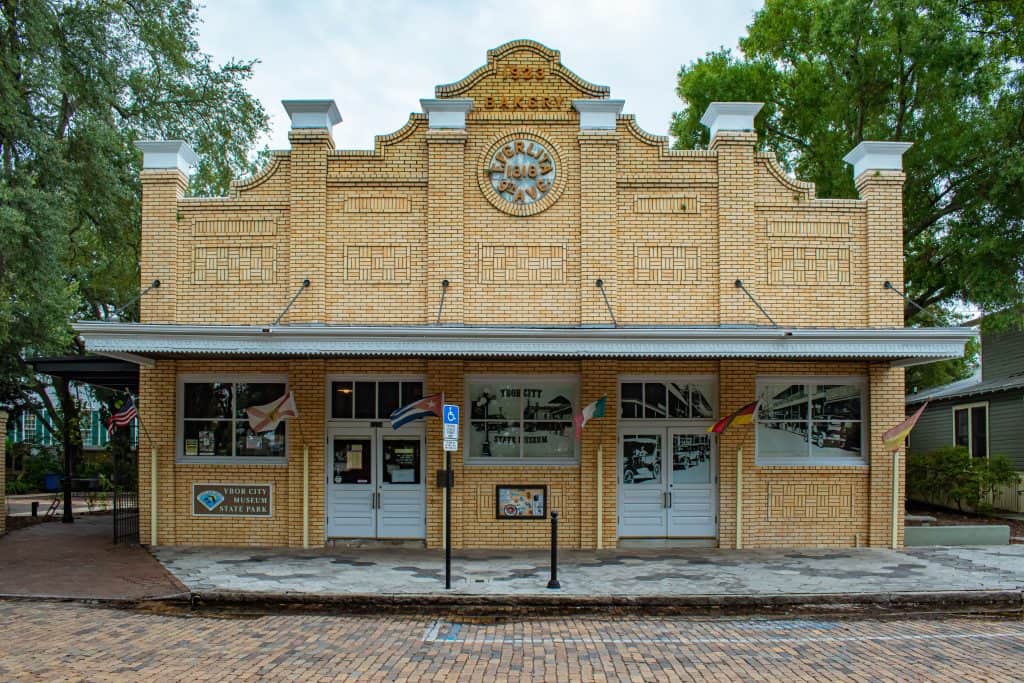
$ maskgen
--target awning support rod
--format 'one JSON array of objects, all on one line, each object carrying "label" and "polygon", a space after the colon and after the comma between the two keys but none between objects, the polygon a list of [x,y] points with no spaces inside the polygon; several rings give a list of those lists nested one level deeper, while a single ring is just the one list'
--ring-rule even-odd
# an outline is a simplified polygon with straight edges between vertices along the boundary
[{"label": "awning support rod", "polygon": [[115,310],[114,315],[120,319],[121,314],[130,306],[137,302],[145,295],[152,290],[160,287],[161,283],[159,279],[154,279],[149,286],[148,286],[138,295],[125,304]]},{"label": "awning support rod", "polygon": [[613,326],[617,328],[618,324],[604,287],[604,283],[603,279],[597,279],[595,283],[596,286],[600,291],[602,295],[609,314],[613,322]]},{"label": "awning support rod", "polygon": [[741,289],[760,311],[771,323],[774,327],[778,327],[778,325],[765,309],[746,288],[742,280],[738,279],[734,283],[737,288]]},{"label": "awning support rod", "polygon": [[442,289],[436,321],[436,324],[440,324],[441,320],[441,317],[444,305],[446,293],[450,283],[448,279],[443,279],[441,283]]},{"label": "awning support rod", "polygon": [[284,309],[274,321],[271,325],[271,327],[277,326],[290,309],[302,292],[311,285],[310,279],[304,279],[299,288],[288,303]]}]

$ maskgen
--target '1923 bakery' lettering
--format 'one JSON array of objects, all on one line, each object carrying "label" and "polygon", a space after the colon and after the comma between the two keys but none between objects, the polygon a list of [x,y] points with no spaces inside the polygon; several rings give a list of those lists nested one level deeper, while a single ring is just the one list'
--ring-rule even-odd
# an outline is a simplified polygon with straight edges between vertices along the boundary
[{"label": "'1923 bakery' lettering", "polygon": [[568,103],[565,97],[549,96],[511,95],[495,96],[489,95],[484,98],[484,108],[502,110],[555,110],[568,108]]}]

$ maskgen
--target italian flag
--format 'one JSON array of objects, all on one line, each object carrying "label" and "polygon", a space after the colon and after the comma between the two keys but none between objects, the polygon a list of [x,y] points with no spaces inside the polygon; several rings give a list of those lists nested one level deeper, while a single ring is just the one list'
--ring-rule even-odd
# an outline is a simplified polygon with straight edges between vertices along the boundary
[{"label": "italian flag", "polygon": [[575,432],[577,440],[581,439],[582,435],[582,429],[590,419],[604,417],[607,396],[602,396],[601,398],[585,407],[581,412],[577,413],[574,417]]}]

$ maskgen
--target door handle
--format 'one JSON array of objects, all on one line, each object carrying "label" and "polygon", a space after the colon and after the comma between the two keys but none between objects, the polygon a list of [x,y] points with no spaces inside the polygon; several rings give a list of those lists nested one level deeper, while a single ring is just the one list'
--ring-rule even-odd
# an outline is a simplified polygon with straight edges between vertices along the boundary
[{"label": "door handle", "polygon": [[672,492],[666,492],[664,495],[665,499],[665,503],[664,507],[671,508],[673,503]]}]

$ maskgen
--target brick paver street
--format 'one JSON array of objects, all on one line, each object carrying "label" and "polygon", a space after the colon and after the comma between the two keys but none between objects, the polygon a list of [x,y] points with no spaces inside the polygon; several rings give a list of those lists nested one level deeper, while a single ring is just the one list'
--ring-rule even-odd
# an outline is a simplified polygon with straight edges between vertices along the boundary
[{"label": "brick paver street", "polygon": [[1019,681],[1024,653],[1024,624],[1018,619],[979,618],[856,620],[587,616],[498,620],[404,616],[345,616],[298,614],[231,616],[208,613],[178,615],[108,609],[77,604],[13,601],[0,604],[0,680],[464,680],[496,682],[507,680],[743,680],[830,681],[944,680]]}]

